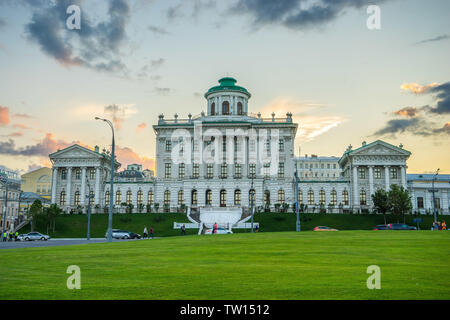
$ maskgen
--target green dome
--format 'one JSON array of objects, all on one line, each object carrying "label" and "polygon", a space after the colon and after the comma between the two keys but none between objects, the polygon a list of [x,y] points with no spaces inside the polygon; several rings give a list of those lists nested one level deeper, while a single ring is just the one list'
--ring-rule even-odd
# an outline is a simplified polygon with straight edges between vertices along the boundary
[{"label": "green dome", "polygon": [[219,86],[215,86],[209,89],[205,95],[205,98],[208,94],[223,91],[236,91],[241,92],[247,94],[250,98],[250,93],[244,88],[240,86],[236,86],[235,84],[237,80],[231,77],[225,77],[220,79],[217,81],[221,84]]}]

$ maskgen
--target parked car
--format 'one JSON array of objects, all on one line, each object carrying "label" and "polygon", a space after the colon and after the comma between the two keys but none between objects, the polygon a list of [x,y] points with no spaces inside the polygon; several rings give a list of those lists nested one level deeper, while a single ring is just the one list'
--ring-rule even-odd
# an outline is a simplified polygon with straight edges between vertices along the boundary
[{"label": "parked car", "polygon": [[[232,234],[234,233],[230,230],[222,227],[219,227],[216,234]],[[205,234],[211,235],[213,230],[214,229],[209,229],[205,231]]]},{"label": "parked car", "polygon": [[50,236],[42,234],[38,232],[29,232],[31,233],[23,234],[22,234],[18,236],[19,240],[28,241],[40,240],[45,241],[50,239]]},{"label": "parked car", "polygon": [[325,226],[318,226],[314,228],[313,231],[337,231],[339,230],[335,229]]},{"label": "parked car", "polygon": [[407,224],[388,224],[388,230],[417,230],[417,227],[411,226],[405,225]]},{"label": "parked car", "polygon": [[379,225],[375,226],[373,230],[386,230],[388,229],[388,225]]},{"label": "parked car", "polygon": [[[139,234],[133,233],[129,231],[117,229],[113,229],[112,232],[112,238],[117,239],[133,239],[137,238],[140,239],[141,237]],[[105,236],[106,239],[108,235],[106,231]]]}]

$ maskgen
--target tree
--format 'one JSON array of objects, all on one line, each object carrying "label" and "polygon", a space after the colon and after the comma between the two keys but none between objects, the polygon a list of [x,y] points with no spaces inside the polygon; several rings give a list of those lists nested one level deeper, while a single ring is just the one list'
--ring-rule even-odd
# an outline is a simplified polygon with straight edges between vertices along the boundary
[{"label": "tree", "polygon": [[29,210],[29,212],[32,218],[32,230],[30,231],[34,231],[34,229],[38,220],[39,216],[42,212],[42,202],[38,199],[36,199],[32,204]]},{"label": "tree", "polygon": [[403,216],[403,221],[405,224],[405,213],[411,212],[412,208],[411,198],[407,190],[400,186],[393,184],[388,194],[390,209],[391,213],[397,216],[397,219],[399,216]]},{"label": "tree", "polygon": [[52,227],[53,232],[55,232],[56,219],[58,215],[60,215],[62,211],[56,204],[51,204],[50,207],[46,208],[45,210],[47,226],[47,234],[50,227],[51,229]]},{"label": "tree", "polygon": [[385,225],[386,223],[386,212],[388,212],[390,208],[390,204],[388,194],[384,189],[379,189],[373,194],[371,195],[374,207],[377,211],[378,212],[383,214],[384,222]]}]

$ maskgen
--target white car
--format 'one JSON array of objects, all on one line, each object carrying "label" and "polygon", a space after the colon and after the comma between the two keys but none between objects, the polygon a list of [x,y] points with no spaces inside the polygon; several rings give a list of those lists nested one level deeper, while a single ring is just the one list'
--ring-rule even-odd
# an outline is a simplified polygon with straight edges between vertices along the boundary
[{"label": "white car", "polygon": [[19,240],[26,241],[40,240],[45,241],[50,239],[50,236],[42,234],[38,232],[30,232],[30,233],[19,235],[18,238]]},{"label": "white car", "polygon": [[[216,234],[232,234],[234,233],[230,230],[225,228],[219,227]],[[205,234],[211,235],[213,231],[213,229],[209,229],[205,231]]]},{"label": "white car", "polygon": [[[117,229],[112,229],[112,238],[119,239],[130,239],[130,235],[128,231]],[[108,234],[108,232],[105,233],[105,238],[107,238]]]}]

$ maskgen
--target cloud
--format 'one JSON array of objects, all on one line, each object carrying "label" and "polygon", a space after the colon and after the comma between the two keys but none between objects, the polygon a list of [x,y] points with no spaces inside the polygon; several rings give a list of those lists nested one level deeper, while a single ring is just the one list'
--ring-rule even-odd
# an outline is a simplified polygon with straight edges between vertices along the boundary
[{"label": "cloud", "polygon": [[169,94],[172,90],[169,88],[167,88],[155,87],[154,90],[157,94],[164,95]]},{"label": "cloud", "polygon": [[162,66],[162,65],[165,61],[165,59],[164,58],[160,58],[156,60],[151,60],[151,65],[153,68],[157,68],[161,66]]},{"label": "cloud", "polygon": [[8,125],[10,121],[9,114],[9,108],[0,105],[0,126],[4,126]]},{"label": "cloud", "polygon": [[31,129],[31,128],[23,124],[17,123],[15,124],[13,124],[12,127],[18,129]]},{"label": "cloud", "polygon": [[[282,1],[264,0],[240,0],[228,10],[230,14],[246,14],[253,17],[253,24],[257,27],[270,24],[282,26],[293,29],[305,29],[320,26],[332,21],[338,17],[345,13],[346,9],[353,8],[359,9],[368,5],[373,4],[373,0],[320,0],[315,1],[307,0],[286,0]],[[379,0],[377,4],[384,2],[389,0]]]},{"label": "cloud", "polygon": [[430,89],[430,93],[436,94],[436,97],[437,103],[435,107],[431,107],[427,108],[427,111],[438,114],[442,115],[443,114],[450,114],[450,81],[445,83],[437,86]]},{"label": "cloud", "polygon": [[404,117],[416,117],[419,115],[419,111],[417,107],[405,107],[401,109],[393,112],[394,115],[398,115]]},{"label": "cloud", "polygon": [[127,165],[135,163],[142,164],[143,168],[147,168],[153,170],[154,170],[155,166],[155,159],[144,156],[141,156],[137,154],[134,150],[128,147],[124,147],[116,146],[116,151],[117,159],[122,165],[122,167],[126,167]]},{"label": "cloud", "polygon": [[155,26],[152,25],[148,26],[148,29],[152,32],[156,34],[162,35],[166,35],[171,34],[168,31],[163,28],[162,28]]},{"label": "cloud", "polygon": [[119,58],[119,50],[122,43],[126,38],[125,28],[129,20],[130,9],[126,0],[111,0],[108,7],[107,20],[94,24],[90,22],[86,12],[82,10],[81,19],[81,29],[69,30],[66,25],[67,16],[66,11],[67,7],[73,4],[81,6],[81,0],[60,0],[51,5],[44,5],[38,1],[33,4],[33,11],[31,21],[25,28],[29,39],[39,45],[42,51],[65,66],[80,66],[101,71],[125,71],[126,67]]},{"label": "cloud", "polygon": [[140,132],[144,130],[147,126],[147,124],[145,123],[140,123],[137,127],[136,131],[139,133]]},{"label": "cloud", "polygon": [[33,116],[23,113],[16,113],[12,115],[12,117],[17,118],[29,119],[34,118]]},{"label": "cloud", "polygon": [[447,122],[442,128],[438,128],[433,130],[433,133],[438,134],[445,134],[450,135],[450,122]]},{"label": "cloud", "polygon": [[400,88],[403,90],[413,92],[411,93],[418,94],[422,94],[428,92],[429,90],[430,89],[440,85],[437,83],[433,83],[426,85],[422,85],[415,83],[403,83]]},{"label": "cloud", "polygon": [[132,105],[125,106],[121,107],[117,105],[113,104],[112,105],[106,106],[104,108],[104,113],[107,115],[111,116],[116,129],[119,130],[122,128],[123,123],[125,119],[134,114],[137,112],[134,108],[134,106]]},{"label": "cloud", "polygon": [[5,19],[4,19],[0,17],[0,29],[4,28],[7,24]]},{"label": "cloud", "polygon": [[179,18],[183,16],[182,12],[181,14],[182,3],[179,4],[175,6],[170,7],[167,11],[167,16],[168,20],[173,20],[177,18]]},{"label": "cloud", "polygon": [[417,45],[431,42],[435,42],[445,40],[450,39],[450,35],[449,34],[445,34],[443,35],[437,36],[433,38],[425,39],[415,43]]},{"label": "cloud", "polygon": [[1,135],[4,137],[19,137],[23,136],[23,133],[18,131],[19,132],[13,132],[9,134],[5,135]]}]

